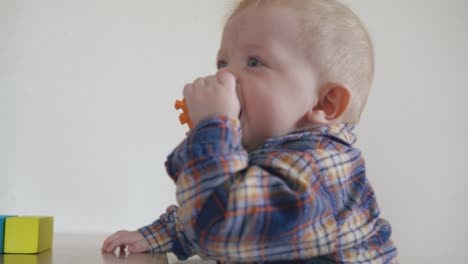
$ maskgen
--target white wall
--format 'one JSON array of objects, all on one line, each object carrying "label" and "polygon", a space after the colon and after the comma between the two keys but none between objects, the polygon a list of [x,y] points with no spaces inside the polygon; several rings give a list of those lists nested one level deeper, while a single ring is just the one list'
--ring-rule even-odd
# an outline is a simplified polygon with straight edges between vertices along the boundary
[{"label": "white wall", "polygon": [[[0,214],[43,214],[55,216],[57,232],[110,232],[122,228],[133,229],[149,223],[175,201],[173,184],[165,173],[163,163],[168,152],[183,138],[186,128],[178,124],[177,113],[172,106],[175,99],[180,98],[183,85],[198,76],[212,73],[221,30],[221,22],[228,0],[183,0],[161,1],[86,0],[76,1],[50,0],[0,0]],[[375,42],[377,65],[375,85],[358,132],[358,145],[367,157],[368,174],[377,192],[383,216],[391,221],[402,263],[462,263],[468,259],[468,232],[464,225],[468,222],[468,200],[464,190],[468,187],[466,167],[468,143],[463,137],[468,132],[466,79],[468,67],[467,0],[456,0],[346,0],[367,25]]]}]

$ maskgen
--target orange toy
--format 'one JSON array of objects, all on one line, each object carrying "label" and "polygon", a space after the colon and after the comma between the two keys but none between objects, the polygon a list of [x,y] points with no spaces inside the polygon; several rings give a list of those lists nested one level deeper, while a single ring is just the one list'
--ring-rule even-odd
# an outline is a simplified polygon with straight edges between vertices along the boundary
[{"label": "orange toy", "polygon": [[179,101],[181,100],[176,100],[175,105],[175,107],[177,110],[182,109],[182,113],[179,116],[179,120],[181,124],[187,124],[191,130],[192,126],[193,127],[192,121],[190,119],[186,105],[185,100]]}]

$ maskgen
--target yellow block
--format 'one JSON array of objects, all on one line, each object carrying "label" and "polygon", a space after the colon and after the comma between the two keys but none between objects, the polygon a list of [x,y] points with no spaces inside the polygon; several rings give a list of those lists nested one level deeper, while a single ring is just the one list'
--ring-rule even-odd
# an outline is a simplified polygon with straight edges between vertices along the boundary
[{"label": "yellow block", "polygon": [[7,218],[5,222],[5,230],[4,253],[12,253],[23,254],[38,253],[46,250],[52,248],[53,232],[53,216],[30,216],[28,217],[15,217]]},{"label": "yellow block", "polygon": [[[7,254],[3,255],[3,264],[52,264],[52,250],[48,250],[38,254]],[[2,257],[0,254],[0,262],[1,264],[1,259]]]}]

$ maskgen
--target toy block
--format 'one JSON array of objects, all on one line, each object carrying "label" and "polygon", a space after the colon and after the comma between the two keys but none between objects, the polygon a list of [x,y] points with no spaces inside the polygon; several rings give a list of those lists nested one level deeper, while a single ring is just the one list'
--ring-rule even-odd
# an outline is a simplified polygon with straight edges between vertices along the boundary
[{"label": "toy block", "polygon": [[4,253],[3,252],[4,246],[4,237],[5,223],[5,219],[13,216],[1,215],[0,216],[0,254]]},{"label": "toy block", "polygon": [[[3,255],[3,264],[20,264],[18,263],[25,264],[45,264],[52,263],[52,250],[47,250],[43,252],[38,254],[7,254]],[[1,255],[0,258],[1,260]]]},{"label": "toy block", "polygon": [[192,122],[189,116],[188,110],[187,109],[185,100],[179,101],[181,100],[176,100],[175,105],[175,107],[177,110],[182,109],[183,112],[179,115],[179,120],[181,124],[186,124],[189,126],[190,130],[193,126]]},{"label": "toy block", "polygon": [[4,252],[7,253],[11,253],[26,254],[42,252],[52,247],[53,233],[53,216],[30,216],[28,217],[11,217],[6,219],[5,224],[5,229]]}]

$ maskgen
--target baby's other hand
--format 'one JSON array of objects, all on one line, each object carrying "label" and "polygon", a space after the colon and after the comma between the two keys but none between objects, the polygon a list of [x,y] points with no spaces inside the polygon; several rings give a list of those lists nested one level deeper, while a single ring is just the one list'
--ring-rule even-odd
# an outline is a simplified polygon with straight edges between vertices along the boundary
[{"label": "baby's other hand", "polygon": [[196,126],[198,122],[206,118],[224,115],[233,118],[238,118],[239,116],[241,106],[236,91],[236,81],[234,75],[219,70],[216,75],[209,76],[196,79],[193,83],[187,84],[184,88],[184,97],[187,104],[187,108],[193,125]]},{"label": "baby's other hand", "polygon": [[116,248],[120,247],[120,251],[123,251],[128,246],[128,253],[138,253],[145,252],[150,250],[150,245],[139,231],[133,231],[122,230],[113,234],[107,238],[104,242],[102,246],[102,252],[115,252]]}]

